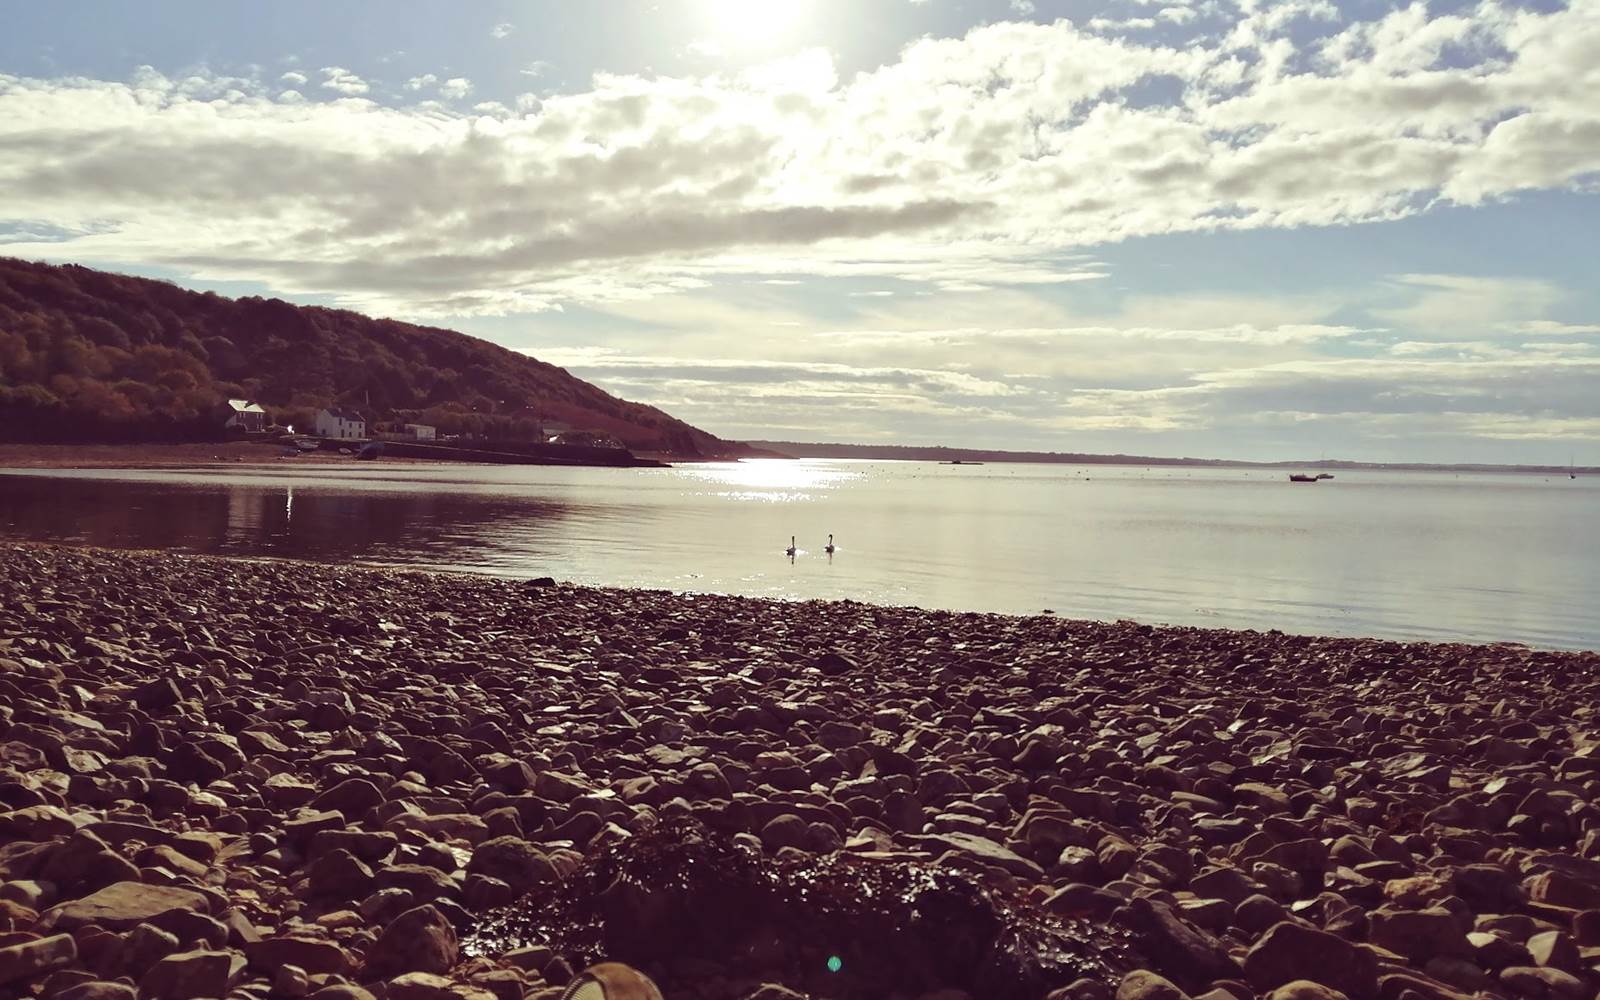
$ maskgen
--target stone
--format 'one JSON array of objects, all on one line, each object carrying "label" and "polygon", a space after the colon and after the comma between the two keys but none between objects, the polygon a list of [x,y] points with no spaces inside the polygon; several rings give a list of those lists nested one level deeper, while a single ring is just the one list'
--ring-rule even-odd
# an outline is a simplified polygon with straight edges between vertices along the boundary
[{"label": "stone", "polygon": [[91,924],[113,930],[125,930],[174,910],[204,913],[210,911],[207,896],[199,892],[172,886],[151,885],[137,882],[118,882],[88,896],[52,907],[42,918],[52,927],[67,930]]},{"label": "stone", "polygon": [[1501,982],[1521,995],[1533,998],[1560,997],[1582,1000],[1586,997],[1586,989],[1582,980],[1571,974],[1557,969],[1521,966],[1513,966],[1502,970],[1499,976]]},{"label": "stone", "polygon": [[120,982],[92,981],[67,987],[53,994],[49,1000],[136,1000],[137,994],[135,987]]},{"label": "stone", "polygon": [[71,964],[78,958],[77,946],[73,937],[65,933],[0,947],[0,986],[32,978],[59,967]]},{"label": "stone", "polygon": [[1535,934],[1528,938],[1526,946],[1536,966],[1552,968],[1577,975],[1583,969],[1583,960],[1578,947],[1570,935],[1563,931],[1552,930]]},{"label": "stone", "polygon": [[1146,970],[1139,970],[1127,974],[1120,983],[1115,994],[1115,1000],[1190,1000],[1189,995],[1171,982],[1154,972]]},{"label": "stone", "polygon": [[326,897],[341,900],[352,900],[362,897],[368,893],[374,881],[374,874],[371,868],[345,848],[337,848],[317,859],[308,870],[308,886],[313,896]]},{"label": "stone", "polygon": [[1410,961],[1419,965],[1436,956],[1471,958],[1473,950],[1455,916],[1447,910],[1436,908],[1418,911],[1398,911],[1376,910],[1370,914],[1369,941],[1405,957]]},{"label": "stone", "polygon": [[1217,979],[1240,975],[1242,971],[1215,936],[1183,919],[1167,905],[1146,897],[1135,899],[1129,904],[1124,922],[1139,936],[1145,953],[1150,956],[1163,972],[1185,987],[1200,988]]},{"label": "stone", "polygon": [[1307,980],[1296,980],[1274,989],[1268,996],[1267,1000],[1348,1000],[1344,993],[1327,986]]},{"label": "stone", "polygon": [[486,841],[475,847],[466,870],[469,874],[486,876],[500,880],[509,886],[514,894],[519,896],[538,886],[557,881],[559,874],[546,855],[530,842],[516,836],[501,836]]},{"label": "stone", "polygon": [[337,942],[311,937],[291,935],[268,937],[246,946],[244,950],[250,965],[271,974],[285,965],[292,965],[311,975],[340,975],[352,968],[353,963],[347,950]]},{"label": "stone", "polygon": [[1286,920],[1269,929],[1248,951],[1243,963],[1244,972],[1251,985],[1260,992],[1267,992],[1297,980],[1309,980],[1340,991],[1352,1000],[1369,1000],[1377,993],[1377,961],[1370,950],[1323,931]]},{"label": "stone", "polygon": [[386,928],[367,954],[363,971],[365,979],[376,979],[408,972],[443,973],[449,971],[458,961],[459,949],[455,928],[439,909],[429,903],[400,913]]},{"label": "stone", "polygon": [[241,978],[246,967],[245,957],[234,952],[197,950],[169,955],[156,963],[140,980],[139,992],[141,1000],[207,1000],[225,996]]}]

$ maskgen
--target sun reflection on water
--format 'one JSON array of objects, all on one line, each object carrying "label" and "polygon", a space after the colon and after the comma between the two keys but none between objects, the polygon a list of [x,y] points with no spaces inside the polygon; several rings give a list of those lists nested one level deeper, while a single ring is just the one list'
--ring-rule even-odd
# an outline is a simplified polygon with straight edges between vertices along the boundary
[{"label": "sun reflection on water", "polygon": [[798,460],[759,459],[679,468],[689,480],[712,488],[694,492],[698,495],[710,495],[744,502],[785,503],[814,499],[817,492],[832,489],[846,482],[860,478],[861,474],[837,467]]}]

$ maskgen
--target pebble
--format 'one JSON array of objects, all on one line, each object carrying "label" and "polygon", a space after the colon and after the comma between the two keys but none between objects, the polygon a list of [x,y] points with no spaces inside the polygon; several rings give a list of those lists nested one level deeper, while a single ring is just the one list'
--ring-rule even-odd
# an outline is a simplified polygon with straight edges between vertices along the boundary
[{"label": "pebble", "polygon": [[[827,995],[852,1000],[858,957],[833,975],[798,942],[777,940],[748,954],[565,954],[543,941],[502,953],[463,952],[474,926],[506,907],[543,905],[670,822],[701,823],[777,872],[833,872],[836,864],[930,873],[1007,896],[1020,928],[1082,927],[1112,944],[1091,974],[941,980],[933,956],[906,972],[901,993],[916,998],[1362,1000],[1461,996],[1595,997],[1600,984],[1600,655],[1490,645],[1415,644],[1031,618],[521,584],[485,578],[0,543],[0,990],[64,1000],[159,1000],[306,996],[326,1000],[504,1000],[559,995],[596,956],[628,961],[676,1000]],[[980,908],[959,914],[982,939]],[[649,926],[636,912],[614,929]]]}]

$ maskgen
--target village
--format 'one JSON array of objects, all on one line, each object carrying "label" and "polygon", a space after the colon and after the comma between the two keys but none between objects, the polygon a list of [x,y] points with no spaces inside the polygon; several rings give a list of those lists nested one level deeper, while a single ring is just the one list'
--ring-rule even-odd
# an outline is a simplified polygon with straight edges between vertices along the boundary
[{"label": "village", "polygon": [[221,432],[227,437],[279,446],[285,458],[313,452],[333,452],[371,461],[383,457],[503,464],[634,466],[659,466],[663,463],[635,456],[611,435],[555,420],[539,420],[536,433],[517,439],[467,437],[461,434],[442,433],[435,425],[403,421],[370,419],[360,410],[341,406],[317,408],[309,428],[277,424],[262,404],[246,399],[227,399],[219,414]]}]

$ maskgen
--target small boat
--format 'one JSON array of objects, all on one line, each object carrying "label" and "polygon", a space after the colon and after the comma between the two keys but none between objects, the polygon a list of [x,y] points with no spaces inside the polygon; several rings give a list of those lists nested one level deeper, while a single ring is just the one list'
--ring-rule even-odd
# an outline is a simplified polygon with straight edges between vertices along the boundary
[{"label": "small boat", "polygon": [[374,460],[382,455],[384,448],[383,443],[379,442],[371,442],[361,447],[356,457],[361,460]]},{"label": "small boat", "polygon": [[1306,474],[1289,474],[1289,481],[1299,483],[1314,483],[1319,481],[1319,477]]},{"label": "small boat", "polygon": [[1335,478],[1333,474],[1323,473],[1316,476],[1316,480],[1330,480]]},{"label": "small boat", "polygon": [[961,460],[956,460],[944,461],[939,464],[945,465],[966,466],[980,466],[986,464],[981,461]]}]

